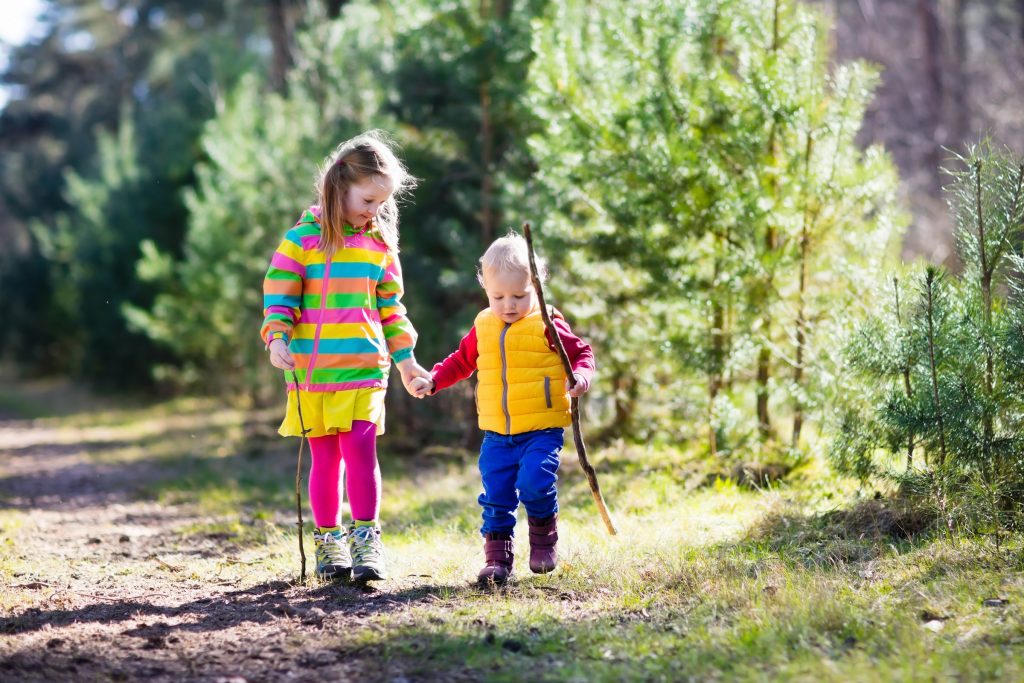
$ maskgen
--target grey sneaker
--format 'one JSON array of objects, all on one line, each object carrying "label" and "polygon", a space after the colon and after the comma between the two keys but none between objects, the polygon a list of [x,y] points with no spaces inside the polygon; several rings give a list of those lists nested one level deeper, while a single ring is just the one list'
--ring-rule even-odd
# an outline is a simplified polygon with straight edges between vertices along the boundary
[{"label": "grey sneaker", "polygon": [[339,527],[316,527],[313,534],[316,550],[316,573],[320,579],[330,581],[347,579],[352,571],[352,561],[349,551],[345,532]]},{"label": "grey sneaker", "polygon": [[352,580],[357,581],[363,581],[382,580],[387,578],[386,564],[380,528],[376,526],[353,526],[349,527],[348,537],[349,547],[353,561]]}]

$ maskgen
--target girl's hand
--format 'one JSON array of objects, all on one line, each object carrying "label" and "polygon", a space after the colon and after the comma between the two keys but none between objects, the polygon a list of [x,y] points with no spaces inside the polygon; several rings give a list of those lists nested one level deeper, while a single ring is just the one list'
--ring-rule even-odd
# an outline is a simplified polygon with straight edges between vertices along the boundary
[{"label": "girl's hand", "polygon": [[397,364],[403,384],[407,392],[411,395],[418,398],[422,398],[423,394],[416,391],[413,387],[413,380],[420,378],[431,378],[430,373],[416,362],[412,357]]},{"label": "girl's hand", "polygon": [[570,389],[568,378],[566,381],[566,389],[571,398],[577,398],[584,394],[589,389],[589,385],[579,373],[574,373],[574,376],[576,383],[574,387]]},{"label": "girl's hand", "polygon": [[411,388],[414,396],[418,398],[423,398],[428,395],[429,395],[434,386],[434,381],[429,377],[415,377],[411,383]]},{"label": "girl's hand", "polygon": [[281,339],[275,339],[270,343],[269,350],[270,361],[273,366],[283,370],[294,370],[295,366],[294,360],[289,351],[286,342]]}]

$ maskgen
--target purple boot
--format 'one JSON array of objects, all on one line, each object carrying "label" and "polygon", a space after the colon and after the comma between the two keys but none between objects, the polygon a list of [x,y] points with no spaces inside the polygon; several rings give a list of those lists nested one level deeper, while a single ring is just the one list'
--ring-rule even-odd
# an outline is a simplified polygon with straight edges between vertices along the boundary
[{"label": "purple boot", "polygon": [[478,575],[478,582],[482,584],[492,583],[499,585],[506,583],[513,575],[513,542],[511,533],[491,532],[486,534],[484,548],[486,564],[480,571]]},{"label": "purple boot", "polygon": [[554,570],[557,564],[557,554],[556,550],[558,538],[557,529],[557,512],[550,517],[542,519],[528,517],[530,545],[530,558],[529,565],[532,572],[540,574],[548,573]]}]

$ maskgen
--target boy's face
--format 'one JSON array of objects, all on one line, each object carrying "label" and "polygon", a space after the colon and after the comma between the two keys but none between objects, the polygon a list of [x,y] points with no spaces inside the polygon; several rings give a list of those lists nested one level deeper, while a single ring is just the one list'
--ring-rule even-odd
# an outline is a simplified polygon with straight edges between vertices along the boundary
[{"label": "boy's face", "polygon": [[491,311],[504,322],[510,324],[519,320],[532,311],[537,306],[537,298],[529,274],[523,271],[514,270],[485,268],[483,272],[484,288],[487,294]]},{"label": "boy's face", "polygon": [[390,197],[394,189],[394,183],[390,177],[381,175],[372,175],[350,186],[344,197],[345,221],[354,227],[359,228],[365,227],[370,220],[375,217],[380,208]]}]

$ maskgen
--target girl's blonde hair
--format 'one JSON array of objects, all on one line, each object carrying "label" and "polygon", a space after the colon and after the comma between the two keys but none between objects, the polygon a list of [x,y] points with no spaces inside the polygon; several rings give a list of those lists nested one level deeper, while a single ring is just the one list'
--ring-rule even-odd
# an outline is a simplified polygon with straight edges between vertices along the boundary
[{"label": "girl's blonde hair", "polygon": [[319,205],[321,210],[320,223],[322,231],[319,248],[329,256],[344,246],[345,205],[344,198],[351,186],[373,176],[379,175],[388,177],[394,185],[394,192],[380,208],[373,222],[389,249],[398,253],[398,208],[396,199],[415,187],[416,181],[393,151],[394,144],[383,131],[370,130],[340,144],[325,161],[316,184]]},{"label": "girl's blonde hair", "polygon": [[[484,286],[483,273],[485,269],[510,272],[524,272],[529,276],[530,270],[528,255],[528,246],[525,238],[511,230],[509,233],[493,242],[479,260],[480,266],[477,273],[477,279],[480,285]],[[543,283],[547,276],[546,264],[543,259],[535,255],[539,279]]]}]

